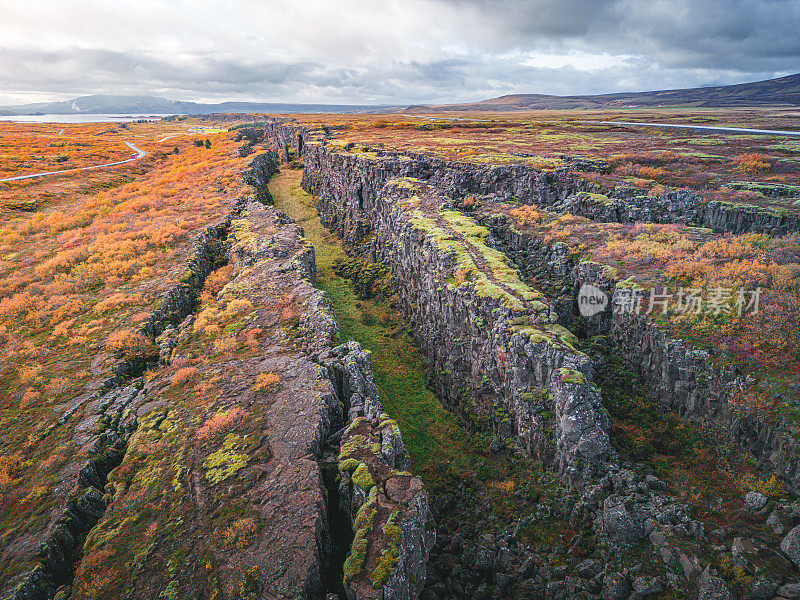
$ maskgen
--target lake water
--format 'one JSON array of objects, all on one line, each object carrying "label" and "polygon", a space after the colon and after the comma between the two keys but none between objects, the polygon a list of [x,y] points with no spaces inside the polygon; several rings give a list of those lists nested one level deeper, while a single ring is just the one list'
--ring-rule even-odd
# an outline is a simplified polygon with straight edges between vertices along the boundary
[{"label": "lake water", "polygon": [[70,114],[66,115],[50,114],[44,114],[40,115],[22,115],[0,116],[0,121],[9,121],[25,123],[58,123],[73,124],[103,122],[131,122],[142,119],[154,119],[174,115],[170,114],[134,115],[126,114]]}]

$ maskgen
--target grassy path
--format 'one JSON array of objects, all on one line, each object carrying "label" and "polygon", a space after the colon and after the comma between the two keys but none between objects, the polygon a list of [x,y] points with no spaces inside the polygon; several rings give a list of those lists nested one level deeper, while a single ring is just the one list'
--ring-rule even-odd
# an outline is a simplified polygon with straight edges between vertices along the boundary
[{"label": "grassy path", "polygon": [[315,248],[318,273],[318,287],[326,292],[332,301],[343,340],[354,340],[373,353],[373,365],[382,403],[388,414],[398,422],[407,448],[411,456],[412,469],[432,484],[448,471],[463,475],[473,470],[483,454],[484,441],[464,429],[457,416],[443,408],[433,393],[426,388],[426,371],[422,356],[401,321],[398,313],[385,301],[359,300],[348,280],[334,274],[334,265],[347,257],[339,238],[321,224],[313,198],[300,188],[301,171],[287,170],[274,177],[269,186],[277,208],[287,213],[304,229],[306,236]]}]

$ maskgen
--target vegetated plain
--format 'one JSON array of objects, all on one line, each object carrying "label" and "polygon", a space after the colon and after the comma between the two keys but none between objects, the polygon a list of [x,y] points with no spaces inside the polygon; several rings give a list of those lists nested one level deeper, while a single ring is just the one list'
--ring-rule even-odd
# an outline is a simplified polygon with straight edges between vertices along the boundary
[{"label": "vegetated plain", "polygon": [[[239,156],[234,132],[188,134],[187,125],[230,125],[264,118],[240,116],[144,123],[69,126],[0,124],[0,177],[95,164],[130,156],[124,139],[151,153],[139,161],[110,169],[0,185],[0,545],[8,548],[36,540],[49,518],[61,508],[61,470],[75,450],[73,419],[54,429],[72,400],[111,368],[114,352],[131,341],[131,328],[152,310],[162,293],[180,279],[191,234],[220,219],[245,188],[240,174],[250,160]],[[481,164],[520,164],[550,171],[566,164],[564,154],[606,162],[602,173],[577,173],[602,189],[625,185],[654,196],[672,188],[689,187],[711,200],[748,204],[785,214],[800,212],[800,141],[769,136],[744,136],[583,124],[584,120],[660,121],[796,129],[800,116],[795,110],[709,110],[507,113],[458,113],[457,118],[398,115],[303,115],[299,121],[328,128],[332,142],[356,154],[376,147],[424,153]],[[755,392],[740,399],[740,410],[765,420],[795,420],[800,371],[800,240],[798,236],[724,235],[682,225],[596,223],[573,215],[558,215],[517,203],[484,204],[478,199],[461,206],[462,210],[506,213],[520,229],[569,246],[570,252],[611,266],[639,286],[763,288],[759,315],[684,315],[672,310],[656,318],[657,325],[714,351],[760,380]],[[453,532],[464,526],[458,519],[479,519],[478,531],[523,518],[559,486],[529,459],[513,459],[492,447],[493,433],[445,411],[425,385],[425,366],[399,316],[391,296],[360,300],[346,278],[348,257],[336,238],[319,223],[313,199],[299,188],[299,170],[279,174],[270,186],[277,205],[300,223],[317,250],[319,285],[332,299],[343,339],[355,339],[371,350],[384,406],[398,422],[412,459],[412,469],[423,476],[435,497],[468,488],[472,512],[453,512],[449,520]],[[615,424],[615,444],[624,455],[658,474],[710,524],[733,523],[743,531],[752,526],[736,509],[743,493],[754,488],[777,498],[787,496],[779,480],[758,472],[752,460],[716,432],[699,432],[677,415],[666,415],[623,362],[612,354],[598,377]],[[545,520],[522,529],[534,544],[569,547],[581,536],[561,520]],[[28,565],[0,557],[0,582]],[[209,282],[209,300],[225,282]],[[222,329],[210,327],[207,335],[224,337]],[[583,342],[588,350],[597,340]]]},{"label": "vegetated plain", "polygon": [[[186,132],[186,128],[167,124],[96,124],[67,127],[56,125],[33,125],[32,130],[53,140],[96,140],[95,153],[108,151],[107,138],[133,140],[150,155],[120,167],[0,184],[0,438],[0,545],[4,548],[0,563],[0,580],[4,581],[27,565],[10,559],[8,553],[30,544],[29,560],[49,519],[62,510],[64,495],[71,486],[62,470],[75,452],[75,417],[58,426],[73,399],[85,392],[85,385],[110,373],[115,352],[137,344],[133,330],[159,302],[161,297],[182,275],[191,238],[196,230],[217,222],[246,187],[238,173],[246,166],[231,135],[183,136],[158,144],[165,135]],[[49,169],[63,148],[53,148],[54,155],[28,157],[29,139],[20,125],[0,122],[0,136],[6,157],[0,163],[3,174]],[[78,167],[83,160],[103,162],[106,157],[87,152],[70,158]]]}]

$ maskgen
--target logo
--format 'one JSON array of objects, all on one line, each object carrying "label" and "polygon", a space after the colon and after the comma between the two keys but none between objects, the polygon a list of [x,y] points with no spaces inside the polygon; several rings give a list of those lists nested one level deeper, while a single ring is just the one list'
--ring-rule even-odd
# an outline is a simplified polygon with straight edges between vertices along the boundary
[{"label": "logo", "polygon": [[608,304],[609,300],[607,294],[602,290],[596,286],[591,284],[586,283],[581,286],[578,295],[578,306],[580,314],[584,317],[589,317],[602,312]]}]

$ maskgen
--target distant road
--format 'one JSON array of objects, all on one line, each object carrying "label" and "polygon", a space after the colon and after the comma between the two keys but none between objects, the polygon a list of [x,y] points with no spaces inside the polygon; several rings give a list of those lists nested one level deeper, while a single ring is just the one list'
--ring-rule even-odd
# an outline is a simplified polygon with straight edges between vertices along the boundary
[{"label": "distant road", "polygon": [[601,124],[618,125],[640,127],[653,127],[700,130],[712,131],[735,134],[747,134],[770,135],[800,137],[800,131],[767,130],[745,128],[693,125],[671,124],[644,122],[628,122],[606,121],[580,121],[581,123],[590,124]]},{"label": "distant road", "polygon": [[35,174],[25,175],[1,179],[0,182],[8,182],[35,178],[72,172],[77,171],[82,171],[98,169],[124,164],[137,160],[149,154],[131,143],[126,141],[124,143],[131,149],[137,153],[137,156],[120,161],[86,167],[82,167],[57,171],[44,172]]},{"label": "distant road", "polygon": [[187,134],[180,133],[178,134],[169,135],[157,141],[157,143],[161,143],[175,137],[186,135]]}]

